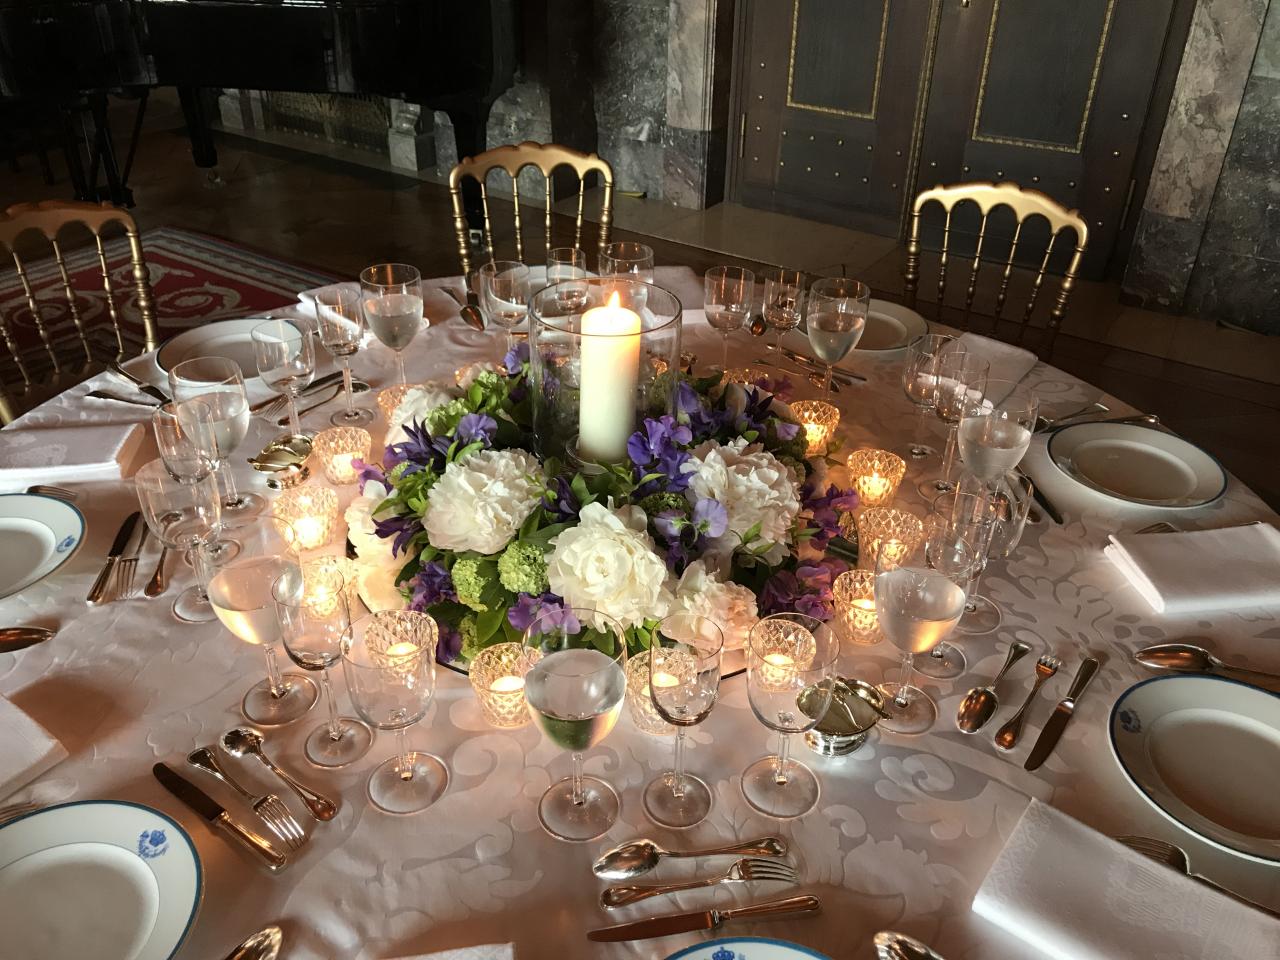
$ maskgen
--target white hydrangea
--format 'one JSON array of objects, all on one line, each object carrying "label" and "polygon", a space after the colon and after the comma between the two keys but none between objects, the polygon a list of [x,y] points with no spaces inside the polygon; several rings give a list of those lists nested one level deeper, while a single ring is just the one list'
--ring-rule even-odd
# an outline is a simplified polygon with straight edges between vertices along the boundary
[{"label": "white hydrangea", "polygon": [[731,582],[722,582],[710,574],[701,559],[688,565],[675,591],[675,611],[702,616],[717,624],[723,632],[725,650],[734,650],[744,648],[750,631],[759,618],[755,593],[743,585]]},{"label": "white hydrangea", "polygon": [[441,384],[429,382],[420,386],[409,389],[389,419],[384,446],[388,446],[409,440],[403,429],[403,424],[424,419],[430,411],[449,402],[455,398],[455,394]]},{"label": "white hydrangea", "polygon": [[525,520],[540,501],[543,488],[542,470],[538,460],[525,450],[481,450],[448,465],[444,474],[430,489],[424,524],[431,544],[443,549],[494,554],[505,548]]},{"label": "white hydrangea", "polygon": [[355,550],[358,557],[363,564],[381,565],[392,562],[392,538],[382,538],[377,535],[374,524],[374,511],[389,495],[389,489],[379,481],[370,480],[365,483],[359,496],[352,500],[344,515],[347,526],[347,535]]},{"label": "white hydrangea", "polygon": [[[667,615],[673,602],[667,569],[647,531],[647,519],[643,510],[633,505],[611,509],[596,501],[582,508],[577,525],[564,531],[551,541],[553,550],[548,562],[547,573],[551,591],[563,597],[568,606],[594,610],[618,620],[624,628],[638,625],[648,618],[658,619]],[[592,626],[602,627],[602,620]]]},{"label": "white hydrangea", "polygon": [[357,574],[357,587],[360,598],[371,613],[389,610],[400,610],[405,608],[406,602],[396,583],[396,578],[406,562],[404,557],[377,563],[360,563]]}]

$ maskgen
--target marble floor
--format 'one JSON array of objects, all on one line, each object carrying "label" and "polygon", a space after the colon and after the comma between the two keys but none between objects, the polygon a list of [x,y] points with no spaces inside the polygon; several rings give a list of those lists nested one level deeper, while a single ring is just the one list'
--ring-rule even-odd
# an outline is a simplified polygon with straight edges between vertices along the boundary
[{"label": "marble floor", "polygon": [[[456,274],[458,265],[447,190],[441,184],[236,136],[218,135],[220,184],[215,185],[191,163],[188,143],[172,110],[153,110],[141,141],[131,180],[137,205],[133,213],[143,228],[171,225],[213,234],[288,259],[352,276],[370,262],[393,259],[416,263],[426,275]],[[1053,363],[1139,407],[1158,414],[1173,430],[1206,447],[1278,509],[1280,499],[1280,340],[1122,306],[1114,286],[1083,283],[1054,352]],[[615,239],[641,238],[653,245],[659,262],[687,264],[699,271],[726,259],[760,265],[782,262],[816,272],[858,275],[882,291],[899,291],[901,250],[894,240],[724,204],[704,212],[680,210],[623,197],[616,202]],[[0,167],[0,208],[17,201],[67,196],[66,178],[46,187],[33,160],[19,172]],[[531,232],[540,237],[540,215],[534,212]]]}]

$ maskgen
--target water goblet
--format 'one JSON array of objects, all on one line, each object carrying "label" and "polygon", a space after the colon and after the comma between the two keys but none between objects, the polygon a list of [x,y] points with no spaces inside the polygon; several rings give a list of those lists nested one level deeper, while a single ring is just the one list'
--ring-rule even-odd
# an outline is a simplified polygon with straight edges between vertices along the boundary
[{"label": "water goblet", "polygon": [[935,415],[949,426],[940,477],[920,484],[919,491],[929,501],[956,488],[953,476],[956,460],[958,423],[967,414],[982,407],[986,393],[989,363],[980,357],[958,348],[944,348],[937,361],[934,406]]},{"label": "water goblet", "polygon": [[977,635],[991,633],[1001,625],[1003,617],[999,606],[989,598],[978,593],[981,578],[992,560],[1007,558],[1016,547],[1022,535],[1032,499],[1032,483],[1026,476],[1016,471],[1011,471],[988,485],[993,519],[984,562],[976,572],[969,586],[965,612],[956,629],[960,634]]},{"label": "water goblet", "polygon": [[1028,450],[1038,411],[1038,403],[1035,393],[1029,388],[1015,382],[987,379],[984,402],[964,410],[957,428],[958,451],[966,471],[988,483],[995,481],[1016,467]]},{"label": "water goblet", "polygon": [[522,263],[517,261],[493,261],[480,268],[479,275],[482,302],[488,319],[506,331],[505,352],[509,353],[515,346],[514,332],[527,318],[531,290],[530,269]]},{"label": "water goblet", "polygon": [[648,660],[649,667],[648,692],[655,712],[676,730],[672,769],[651,781],[643,793],[643,806],[648,817],[659,825],[674,828],[690,828],[704,820],[712,806],[712,792],[703,780],[685,772],[685,741],[688,728],[702,722],[709,714],[717,699],[724,639],[720,627],[708,618],[693,614],[680,613],[665,617],[655,628]]},{"label": "water goblet", "polygon": [[173,398],[179,401],[198,399],[208,404],[216,449],[215,456],[224,492],[222,507],[224,519],[255,515],[265,508],[265,500],[256,494],[238,492],[231,465],[233,456],[246,438],[250,422],[249,403],[241,369],[235,361],[224,357],[198,357],[179,362],[169,371],[168,378]]},{"label": "water goblet", "polygon": [[814,282],[809,291],[806,327],[810,345],[818,359],[825,364],[824,397],[829,399],[833,368],[855,348],[865,329],[870,299],[870,289],[865,283],[849,278],[825,278]]},{"label": "water goblet", "polygon": [[307,331],[290,321],[282,319],[271,319],[253,328],[252,337],[257,367],[263,381],[284,395],[287,399],[291,435],[302,434],[297,407],[297,400],[301,393],[313,380],[315,369],[315,350],[312,338]]},{"label": "water goblet", "polygon": [[360,275],[364,314],[369,328],[380,342],[395,353],[399,383],[407,383],[403,354],[423,324],[423,303],[421,275],[417,268],[407,264],[383,263],[365,268]]},{"label": "water goblet", "polygon": [[544,830],[557,839],[580,842],[592,840],[606,833],[617,819],[621,803],[615,790],[603,780],[583,775],[583,753],[603,741],[618,720],[626,692],[626,643],[622,625],[597,611],[566,608],[544,613],[531,623],[524,634],[525,694],[532,719],[551,742],[572,753],[572,776],[551,784],[539,802],[539,818]]},{"label": "water goblet", "polygon": [[207,549],[216,538],[220,525],[221,506],[218,485],[211,470],[200,477],[180,480],[175,478],[162,460],[157,459],[144,465],[133,477],[143,517],[148,527],[164,546],[172,550],[189,552],[197,583],[177,594],[171,608],[174,617],[182,622],[200,623],[213,621],[216,615],[208,596],[210,570]]},{"label": "water goblet", "polygon": [[937,381],[937,362],[944,349],[955,349],[956,338],[941,334],[926,334],[913,339],[907,348],[902,377],[902,389],[915,408],[915,423],[906,453],[913,460],[920,460],[935,454],[936,450],[924,442],[925,424],[933,416]]},{"label": "water goblet", "polygon": [[841,643],[830,625],[799,613],[780,613],[763,618],[753,627],[747,643],[748,696],[754,714],[765,726],[781,735],[779,753],[761,758],[746,768],[742,776],[742,791],[748,803],[762,814],[779,819],[794,819],[815,808],[821,790],[814,774],[807,766],[791,757],[791,738],[814,727],[826,712],[831,700],[835,664]]},{"label": "water goblet", "polygon": [[327,768],[344,766],[364,756],[373,742],[373,730],[361,720],[339,715],[331,679],[331,668],[340,661],[343,643],[350,626],[349,591],[339,558],[326,556],[303,561],[301,569],[301,592],[288,581],[278,581],[274,597],[284,647],[293,662],[303,669],[319,672],[327,708],[327,720],[309,734],[304,743],[304,756],[314,765]]},{"label": "water goblet", "polygon": [[438,756],[409,748],[407,729],[426,716],[436,688],[435,659],[439,629],[431,616],[413,611],[401,610],[374,613],[353,623],[343,645],[342,660],[349,690],[357,711],[373,727],[397,732],[397,754],[373,769],[366,786],[370,801],[384,812],[401,815],[417,813],[432,805],[448,789],[449,769]]},{"label": "water goblet", "polygon": [[804,302],[804,275],[801,271],[782,268],[771,268],[764,275],[764,295],[762,315],[775,334],[773,342],[765,345],[768,350],[777,351],[781,349],[781,338],[784,333],[796,328],[802,319]]},{"label": "water goblet", "polygon": [[154,410],[151,422],[161,460],[171,476],[179,482],[196,482],[213,473],[217,465],[216,444],[214,437],[211,409],[200,399],[164,403]]},{"label": "water goblet", "polygon": [[742,328],[750,315],[755,294],[755,278],[753,273],[745,268],[730,266],[718,266],[707,270],[704,276],[704,310],[708,323],[720,333],[723,340],[722,371],[728,369],[729,334]]},{"label": "water goblet", "polygon": [[352,383],[351,360],[358,351],[364,334],[365,320],[360,295],[349,289],[336,286],[319,290],[315,296],[315,308],[320,339],[325,350],[340,364],[343,376],[345,403],[344,409],[331,414],[330,422],[337,426],[360,426],[372,421],[375,415],[371,409],[355,406]]},{"label": "water goblet", "polygon": [[654,253],[652,248],[642,243],[626,241],[618,241],[606,245],[599,257],[599,271],[601,276],[620,276],[651,283],[654,277]]}]

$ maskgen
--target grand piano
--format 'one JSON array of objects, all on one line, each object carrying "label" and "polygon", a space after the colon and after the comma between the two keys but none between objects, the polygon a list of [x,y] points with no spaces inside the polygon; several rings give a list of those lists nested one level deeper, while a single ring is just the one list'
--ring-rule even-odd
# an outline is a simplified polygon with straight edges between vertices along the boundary
[{"label": "grand piano", "polygon": [[0,101],[22,101],[29,114],[32,104],[56,110],[79,104],[94,120],[94,183],[99,158],[122,195],[84,198],[127,203],[128,160],[119,169],[105,124],[105,93],[123,93],[145,101],[146,90],[163,85],[178,88],[196,165],[212,168],[218,161],[200,88],[220,88],[392,96],[449,114],[461,157],[483,151],[487,118],[494,100],[511,85],[515,66],[515,0],[466,0],[460,4],[428,0],[0,0]]}]

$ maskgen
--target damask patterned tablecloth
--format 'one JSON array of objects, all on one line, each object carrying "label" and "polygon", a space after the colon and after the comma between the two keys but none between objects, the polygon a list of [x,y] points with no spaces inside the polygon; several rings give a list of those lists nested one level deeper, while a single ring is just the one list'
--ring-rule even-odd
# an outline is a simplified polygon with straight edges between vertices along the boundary
[{"label": "damask patterned tablecloth", "polygon": [[[840,958],[873,956],[869,937],[884,927],[909,931],[952,960],[1032,957],[1030,950],[969,910],[973,895],[1031,795],[1102,831],[1166,837],[1188,848],[1195,869],[1272,908],[1280,907],[1280,871],[1214,849],[1165,820],[1129,787],[1109,749],[1105,720],[1118,693],[1145,675],[1128,656],[1138,645],[1193,636],[1259,669],[1280,670],[1280,612],[1233,610],[1182,618],[1157,617],[1101,554],[1108,532],[1141,527],[1164,512],[1126,507],[1084,491],[1055,473],[1038,438],[1024,465],[1066,514],[1065,525],[1031,524],[1013,557],[988,569],[983,586],[1004,609],[1005,627],[991,636],[957,639],[969,659],[969,673],[953,682],[923,681],[941,705],[937,729],[921,738],[878,735],[848,759],[824,759],[800,749],[823,783],[818,809],[794,822],[770,821],[748,808],[739,789],[740,770],[773,746],[748,706],[744,677],[727,679],[712,717],[690,734],[689,767],[714,787],[715,805],[708,821],[683,834],[657,828],[642,815],[639,791],[669,762],[670,740],[640,733],[626,716],[587,761],[587,771],[606,777],[624,798],[621,819],[599,842],[576,845],[555,842],[537,824],[536,801],[548,783],[567,774],[570,761],[532,726],[504,733],[486,727],[465,678],[442,669],[431,713],[410,735],[414,744],[443,756],[453,774],[446,796],[421,815],[398,819],[370,808],[363,789],[367,771],[393,751],[392,737],[381,734],[367,757],[342,771],[317,771],[301,758],[301,741],[321,713],[268,733],[267,751],[299,776],[344,801],[337,820],[317,826],[307,850],[283,875],[269,875],[164,792],[149,774],[157,759],[182,769],[186,753],[239,722],[240,696],[261,672],[261,653],[233,639],[219,624],[180,625],[169,616],[168,600],[132,600],[90,609],[82,602],[121,518],[137,505],[129,482],[84,484],[80,501],[90,521],[89,541],[64,572],[0,603],[0,623],[58,626],[53,641],[0,657],[0,691],[61,739],[71,756],[13,798],[46,802],[115,797],[155,805],[187,825],[205,862],[205,900],[181,960],[221,957],[239,940],[270,921],[284,925],[289,960],[373,960],[483,943],[514,940],[518,960],[663,956],[701,938],[698,934],[619,945],[590,944],[586,929],[657,912],[734,905],[798,892],[775,884],[740,885],[664,898],[606,914],[589,864],[605,847],[640,835],[673,845],[700,845],[775,833],[788,839],[803,880],[800,890],[821,896],[824,914],[802,921],[733,926],[733,932],[790,938]],[[966,738],[950,722],[966,689],[993,676],[1014,636],[1062,656],[1065,666],[1042,694],[1018,748],[1007,756],[994,749],[989,733]],[[899,388],[901,353],[856,355],[855,366],[869,381],[840,392],[844,447],[903,445],[914,411]],[[448,381],[466,361],[497,359],[501,335],[476,333],[455,320],[428,329],[409,350],[410,376]],[[1021,763],[1083,656],[1104,661],[1057,750],[1038,772],[1026,773]],[[144,420],[145,411],[83,397],[110,378],[99,377],[47,403],[15,425]],[[683,344],[707,362],[718,357],[720,340],[697,309],[701,287],[691,271],[659,272],[687,303]],[[1225,497],[1207,508],[1178,514],[1178,523],[1205,527],[1276,516],[1233,478]],[[1028,377],[1051,414],[1099,397],[1099,391],[1042,363]],[[883,644],[845,649],[842,671],[875,682],[896,673],[897,651]],[[390,352],[375,344],[356,357],[356,371],[378,386],[394,377]],[[1000,688],[1005,704],[1021,702],[1033,673],[1024,662]],[[910,468],[897,502],[922,513],[915,486],[937,461]],[[244,451],[256,451],[277,429],[256,419]],[[734,355],[765,357],[762,341],[740,334]],[[695,865],[669,861],[657,877],[689,877]],[[280,786],[244,766],[245,778],[269,791]],[[332,405],[305,418],[315,430],[324,425]],[[803,378],[792,376],[800,396],[815,393]],[[235,812],[229,797],[190,772]],[[247,468],[236,470],[246,485],[260,483]],[[134,364],[160,379],[148,357]],[[1113,412],[1129,409],[1108,396]]]}]

